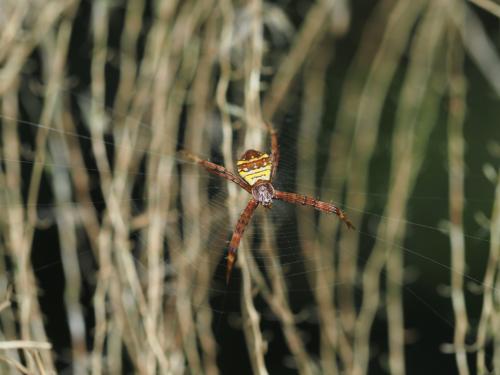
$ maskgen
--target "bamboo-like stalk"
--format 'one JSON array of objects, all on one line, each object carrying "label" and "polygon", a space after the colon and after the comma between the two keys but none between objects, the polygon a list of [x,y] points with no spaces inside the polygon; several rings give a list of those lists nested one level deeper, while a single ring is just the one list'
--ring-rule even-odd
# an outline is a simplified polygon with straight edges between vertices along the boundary
[{"label": "bamboo-like stalk", "polygon": [[[198,214],[207,203],[205,194],[201,194],[201,190],[197,191],[192,188],[204,188],[195,180],[199,178],[198,173],[183,180],[183,193],[181,197],[188,214],[190,227],[186,227],[186,233],[190,233],[190,237],[186,238],[184,253],[180,254],[182,263],[179,278],[179,286],[177,300],[180,326],[184,342],[185,351],[195,372],[201,371],[201,359],[198,354],[195,332],[195,318],[189,290],[191,284],[195,279],[191,277],[193,263],[202,256],[204,250],[203,237],[201,233],[202,219]],[[203,130],[207,123],[205,119],[210,110],[208,98],[212,88],[211,70],[215,61],[213,43],[212,24],[206,34],[201,48],[197,69],[194,78],[193,87],[196,94],[193,98],[193,105],[189,115],[186,131],[186,142],[188,150],[203,150],[206,146],[203,141]],[[208,12],[211,2],[207,2],[198,16],[204,16],[204,12]]]},{"label": "bamboo-like stalk", "polygon": [[[53,190],[56,203],[56,219],[61,246],[63,253],[61,257],[67,285],[65,291],[65,302],[71,337],[71,347],[75,373],[82,374],[86,372],[86,350],[85,346],[86,334],[84,319],[83,307],[80,303],[82,279],[80,273],[78,262],[77,222],[76,216],[72,210],[70,172],[67,168],[58,168],[52,171]],[[72,31],[73,19],[66,19],[63,24],[55,42],[47,41],[45,48],[45,59],[48,63],[46,81],[52,81],[61,88],[63,79],[63,72],[62,65],[69,46],[69,39]],[[65,165],[69,164],[69,151],[63,137],[48,137],[48,144],[51,155],[57,155],[58,161],[63,160]],[[58,102],[54,110],[54,123],[56,128],[62,129],[63,114],[64,110],[62,96],[60,91]],[[51,77],[50,67],[60,65],[59,77]]]},{"label": "bamboo-like stalk", "polygon": [[286,93],[298,71],[303,65],[309,52],[323,37],[327,32],[334,1],[327,0],[325,1],[318,1],[312,5],[305,18],[304,25],[299,32],[294,40],[294,44],[290,51],[281,64],[263,101],[263,108],[262,110],[264,118],[271,119],[276,113],[278,108],[283,101]]},{"label": "bamboo-like stalk", "polygon": [[[439,59],[443,57],[439,53],[442,43],[442,25],[439,17],[444,8],[439,6],[430,6],[417,35],[411,60],[399,107],[397,122],[393,140],[392,164],[394,173],[391,177],[392,183],[389,191],[390,197],[387,205],[388,215],[391,219],[386,225],[387,234],[386,240],[389,247],[386,251],[387,261],[387,310],[388,318],[391,323],[389,327],[390,368],[393,373],[405,373],[404,348],[405,344],[404,331],[404,322],[402,300],[402,291],[404,266],[402,252],[393,248],[394,244],[398,244],[404,236],[405,228],[399,221],[406,216],[406,202],[413,187],[421,166],[429,140],[430,133],[437,121],[439,104],[443,94],[443,84],[441,79],[432,77],[433,69],[439,70]],[[424,113],[417,124],[418,113]]]},{"label": "bamboo-like stalk", "polygon": [[500,5],[490,0],[468,0],[472,3],[482,8],[490,13],[496,15],[494,16],[500,17]]},{"label": "bamboo-like stalk", "polygon": [[269,260],[266,269],[270,279],[272,293],[266,288],[262,288],[262,282],[257,284],[261,286],[261,291],[263,296],[274,313],[280,321],[284,335],[291,353],[295,361],[300,374],[315,374],[318,370],[316,365],[308,353],[299,331],[295,325],[295,318],[288,301],[288,292],[282,267],[281,267],[275,245],[271,243],[273,235],[271,223],[266,216],[263,218],[264,238],[262,252]]},{"label": "bamboo-like stalk", "polygon": [[11,20],[11,30],[5,29],[6,33],[2,35],[14,35],[23,28],[25,23],[30,25],[29,29],[21,43],[17,43],[14,37],[8,38],[3,40],[4,44],[1,49],[7,52],[0,61],[6,63],[2,68],[2,78],[0,81],[0,96],[4,95],[10,90],[15,88],[22,69],[29,56],[47,34],[50,31],[57,27],[57,23],[67,14],[72,14],[79,3],[75,0],[58,0],[53,2],[48,6],[29,4],[29,6],[35,5],[26,12],[27,4],[22,2],[17,3],[14,8],[20,12],[23,18],[18,18],[14,16]]},{"label": "bamboo-like stalk", "polygon": [[[391,45],[386,41],[379,51],[371,51],[371,47],[381,36],[380,25],[386,23],[393,13],[394,1],[388,0],[380,3],[371,17],[361,40],[361,44],[347,72],[339,105],[341,109],[338,113],[331,146],[332,156],[329,161],[328,175],[323,185],[326,189],[327,182],[335,194],[332,199],[339,200],[340,192],[345,185],[345,205],[353,222],[362,223],[364,211],[370,203],[369,185],[369,166],[377,143],[383,102],[395,73],[399,56],[402,52],[402,44]],[[348,232],[341,236],[339,246],[338,279],[339,311],[340,321],[348,336],[352,336],[356,317],[355,297],[356,285],[359,274],[358,265],[358,249],[361,236],[355,232]],[[352,367],[352,354],[344,357],[344,365],[349,373]],[[367,61],[372,61],[368,80],[364,88],[363,81],[367,67]],[[402,22],[411,23],[417,13],[413,9],[404,15],[409,18]],[[386,39],[393,29],[399,29],[398,25],[389,23],[387,26]],[[406,34],[399,31],[399,37],[404,38]],[[392,22],[401,22],[395,19],[391,19]],[[357,173],[349,173],[350,170]]]},{"label": "bamboo-like stalk", "polygon": [[460,374],[465,375],[469,373],[466,354],[465,339],[468,327],[468,319],[465,300],[463,275],[466,271],[465,256],[465,243],[463,223],[464,197],[464,149],[463,126],[465,115],[465,108],[466,84],[463,72],[463,52],[457,42],[455,30],[451,30],[449,40],[449,53],[448,57],[449,63],[448,81],[450,95],[448,127],[449,190],[450,233],[451,259],[451,278],[452,300],[455,317],[455,326],[454,343],[457,366]]},{"label": "bamboo-like stalk", "polygon": [[[93,22],[95,26],[93,30],[94,46],[91,69],[92,78],[91,85],[91,103],[89,120],[92,124],[90,128],[93,152],[96,158],[97,166],[100,176],[101,185],[104,191],[108,191],[111,184],[111,174],[110,167],[107,157],[103,138],[104,120],[104,105],[105,80],[104,73],[106,57],[106,48],[107,38],[106,23],[108,15],[108,9],[104,3],[94,9]],[[103,351],[110,327],[115,328],[109,338],[107,349],[110,349],[111,358],[120,355],[116,351],[116,346],[109,345],[120,340],[122,329],[107,318],[106,303],[107,295],[112,283],[117,282],[112,280],[111,241],[111,232],[108,219],[99,231],[98,240],[98,261],[100,269],[97,280],[96,291],[94,295],[94,302],[96,325],[96,333],[94,337],[92,361],[92,373],[97,374],[107,371],[112,372],[118,370],[111,360],[107,364],[99,354]]]},{"label": "bamboo-like stalk", "polygon": [[[423,5],[422,1],[409,3],[397,2],[390,11],[382,42],[374,58],[364,87],[360,94],[358,107],[356,111],[348,110],[352,105],[347,98],[342,101],[344,110],[339,114],[338,129],[334,135],[332,148],[335,152],[329,162],[332,177],[343,172],[347,177],[347,209],[357,208],[362,212],[366,204],[366,198],[360,192],[365,191],[369,164],[375,145],[378,133],[378,123],[381,116],[384,100],[407,42],[410,36],[411,26],[420,14]],[[363,374],[366,370],[369,347],[368,341],[361,338],[361,332],[369,332],[369,326],[361,327],[369,322],[358,316],[357,328],[354,333],[352,325],[355,319],[345,315],[349,315],[348,311],[343,314],[343,325],[348,332],[355,335],[353,364],[349,364],[349,357],[345,359],[346,367]],[[353,276],[347,274],[353,269],[356,257],[356,241],[350,240],[354,235],[348,234],[341,242],[340,251],[347,253],[341,256],[343,266],[339,273],[342,283]],[[354,173],[347,173],[348,167],[340,156],[349,152],[349,130],[353,120],[349,121],[350,116],[355,116],[354,135],[349,167]],[[363,300],[377,304],[378,295],[368,292]],[[362,216],[353,211],[355,222],[359,222]],[[345,308],[345,291],[341,304]],[[347,265],[345,258],[349,258]],[[359,53],[364,53],[362,48]],[[338,160],[333,159],[334,155]]]},{"label": "bamboo-like stalk", "polygon": [[[403,270],[402,255],[397,246],[402,240],[405,230],[402,219],[406,216],[406,203],[423,159],[423,152],[427,143],[430,130],[435,124],[441,91],[438,90],[438,95],[430,95],[429,88],[431,82],[433,67],[439,56],[438,52],[442,42],[441,37],[442,26],[438,13],[443,11],[443,7],[433,4],[427,11],[422,22],[418,27],[416,40],[413,44],[409,70],[403,87],[397,115],[393,139],[391,169],[388,193],[388,200],[383,214],[392,220],[379,224],[376,242],[363,273],[363,300],[356,330],[355,355],[363,355],[355,359],[355,374],[365,373],[367,364],[367,352],[364,346],[368,344],[369,335],[379,300],[379,278],[384,265],[387,264],[387,312],[389,323],[389,365],[392,373],[401,374],[405,372],[404,355],[404,327],[401,296],[401,288],[403,281]],[[421,118],[422,125],[416,122],[420,112],[427,114]]]},{"label": "bamboo-like stalk", "polygon": [[[496,74],[500,66],[500,58],[499,54],[488,37],[485,29],[478,17],[467,5],[457,1],[451,1],[446,5],[451,9],[455,10],[447,15],[456,26],[459,31],[465,49],[481,71],[488,79],[490,87],[495,91],[497,95],[500,95],[500,79]],[[458,6],[462,9],[457,9]]]},{"label": "bamboo-like stalk", "polygon": [[[486,346],[487,340],[491,339],[498,340],[498,336],[495,331],[489,331],[490,327],[495,326],[498,320],[498,313],[495,306],[498,301],[498,276],[496,275],[500,266],[500,174],[497,169],[497,183],[495,189],[495,195],[491,217],[490,226],[490,244],[488,260],[482,284],[484,291],[482,309],[480,319],[477,328],[475,347],[477,351],[476,363],[476,367],[479,374],[483,374],[487,373],[488,369],[486,361]],[[498,362],[498,353],[495,349],[495,361]]]},{"label": "bamboo-like stalk", "polygon": [[[339,372],[336,359],[338,348],[338,328],[334,303],[334,288],[335,282],[334,253],[331,246],[327,246],[333,237],[332,231],[328,229],[328,234],[323,232],[319,240],[313,240],[317,235],[317,225],[314,211],[305,209],[298,217],[299,238],[301,238],[301,245],[306,263],[306,267],[309,271],[307,275],[318,306],[318,313],[321,324],[325,328],[321,333],[321,366],[324,373],[335,374]],[[316,174],[317,156],[312,145],[318,142],[325,91],[325,81],[328,67],[331,62],[333,51],[325,47],[333,41],[327,39],[314,50],[307,64],[304,77],[305,95],[302,103],[303,115],[300,125],[298,151],[301,156],[298,161],[297,170],[297,176],[298,186],[302,186],[301,193],[313,196],[318,195],[314,185],[310,182],[316,180]],[[338,228],[330,216],[330,228]],[[323,267],[327,263],[331,267]]]},{"label": "bamboo-like stalk", "polygon": [[241,269],[242,280],[241,301],[241,307],[243,322],[243,329],[248,346],[249,355],[253,373],[261,375],[269,374],[266,367],[264,357],[267,350],[267,344],[264,339],[260,327],[260,315],[256,309],[253,300],[252,281],[250,272],[250,268],[247,262],[248,255],[244,242],[239,250],[239,261]]}]

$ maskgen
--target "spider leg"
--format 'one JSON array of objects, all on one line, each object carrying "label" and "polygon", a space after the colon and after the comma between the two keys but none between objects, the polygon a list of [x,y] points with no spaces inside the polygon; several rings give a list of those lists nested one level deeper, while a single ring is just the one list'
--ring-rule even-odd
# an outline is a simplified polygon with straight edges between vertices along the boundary
[{"label": "spider leg", "polygon": [[274,128],[271,123],[266,123],[266,127],[267,127],[271,137],[271,146],[272,154],[271,152],[272,162],[271,179],[273,178],[277,170],[279,163],[279,148],[277,132]]},{"label": "spider leg", "polygon": [[299,194],[287,192],[275,191],[275,198],[280,200],[295,204],[307,205],[312,207],[323,212],[336,214],[346,225],[350,229],[355,229],[354,225],[350,221],[342,210],[333,204],[317,200],[311,197]]},{"label": "spider leg", "polygon": [[229,284],[230,277],[236,258],[237,249],[244,231],[248,224],[255,210],[259,204],[255,199],[251,199],[242,213],[239,219],[235,229],[232,236],[228,250],[227,260],[226,279],[226,284]]},{"label": "spider leg", "polygon": [[184,150],[181,150],[180,153],[182,155],[186,158],[204,167],[207,171],[211,173],[227,179],[237,184],[249,193],[251,193],[251,186],[237,176],[232,173],[222,166],[200,158],[199,157]]}]

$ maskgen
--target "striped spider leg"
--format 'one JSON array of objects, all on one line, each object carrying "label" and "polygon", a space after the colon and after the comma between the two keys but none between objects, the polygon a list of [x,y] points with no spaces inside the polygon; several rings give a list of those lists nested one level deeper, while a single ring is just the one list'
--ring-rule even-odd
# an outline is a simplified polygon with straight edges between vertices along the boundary
[{"label": "striped spider leg", "polygon": [[271,168],[272,166],[271,173],[271,180],[273,179],[277,170],[279,162],[279,146],[278,142],[277,131],[268,123],[266,123],[266,125],[270,134],[271,138]]},{"label": "striped spider leg", "polygon": [[237,184],[242,188],[251,194],[251,186],[243,180],[229,171],[224,167],[219,165],[200,158],[199,157],[184,150],[181,150],[180,153],[182,155],[186,158],[204,167],[207,171],[211,173],[227,179]]},{"label": "striped spider leg", "polygon": [[354,225],[350,221],[342,210],[333,204],[317,200],[311,197],[295,193],[275,191],[275,199],[281,200],[289,203],[305,205],[313,207],[318,210],[327,213],[333,213],[337,215],[346,225],[350,229],[355,229]]},{"label": "striped spider leg", "polygon": [[234,264],[236,260],[236,255],[239,244],[244,231],[250,220],[255,210],[259,204],[256,200],[252,198],[248,203],[241,215],[232,236],[228,250],[227,260],[226,275],[226,284],[229,284],[230,277]]}]

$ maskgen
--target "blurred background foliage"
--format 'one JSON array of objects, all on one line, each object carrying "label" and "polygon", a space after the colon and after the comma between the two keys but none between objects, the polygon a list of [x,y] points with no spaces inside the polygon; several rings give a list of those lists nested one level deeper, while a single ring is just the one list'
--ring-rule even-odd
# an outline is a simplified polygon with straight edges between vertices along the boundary
[{"label": "blurred background foliage", "polygon": [[[500,372],[500,185],[498,164],[500,156],[500,114],[499,3],[493,0],[265,1],[199,0],[81,0],[3,0],[0,4],[0,208],[0,365],[2,373],[148,374],[255,373],[263,374],[494,373]],[[272,121],[279,134],[281,160],[275,184],[280,190],[301,192],[343,207],[357,228],[348,232],[334,217],[277,202],[269,213],[259,208],[244,236],[231,282],[225,286],[225,248],[248,196],[230,183],[216,178],[179,155],[182,148],[232,169],[238,156],[246,149],[268,150],[270,145],[264,121]]]}]

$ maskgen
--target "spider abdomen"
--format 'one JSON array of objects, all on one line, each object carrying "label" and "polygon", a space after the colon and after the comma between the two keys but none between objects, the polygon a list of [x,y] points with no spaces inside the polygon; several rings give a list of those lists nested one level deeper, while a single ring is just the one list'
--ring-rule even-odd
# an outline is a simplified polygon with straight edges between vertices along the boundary
[{"label": "spider abdomen", "polygon": [[254,186],[259,181],[271,181],[272,161],[269,155],[263,152],[252,150],[247,150],[237,162],[237,169],[238,173],[250,186]]}]

